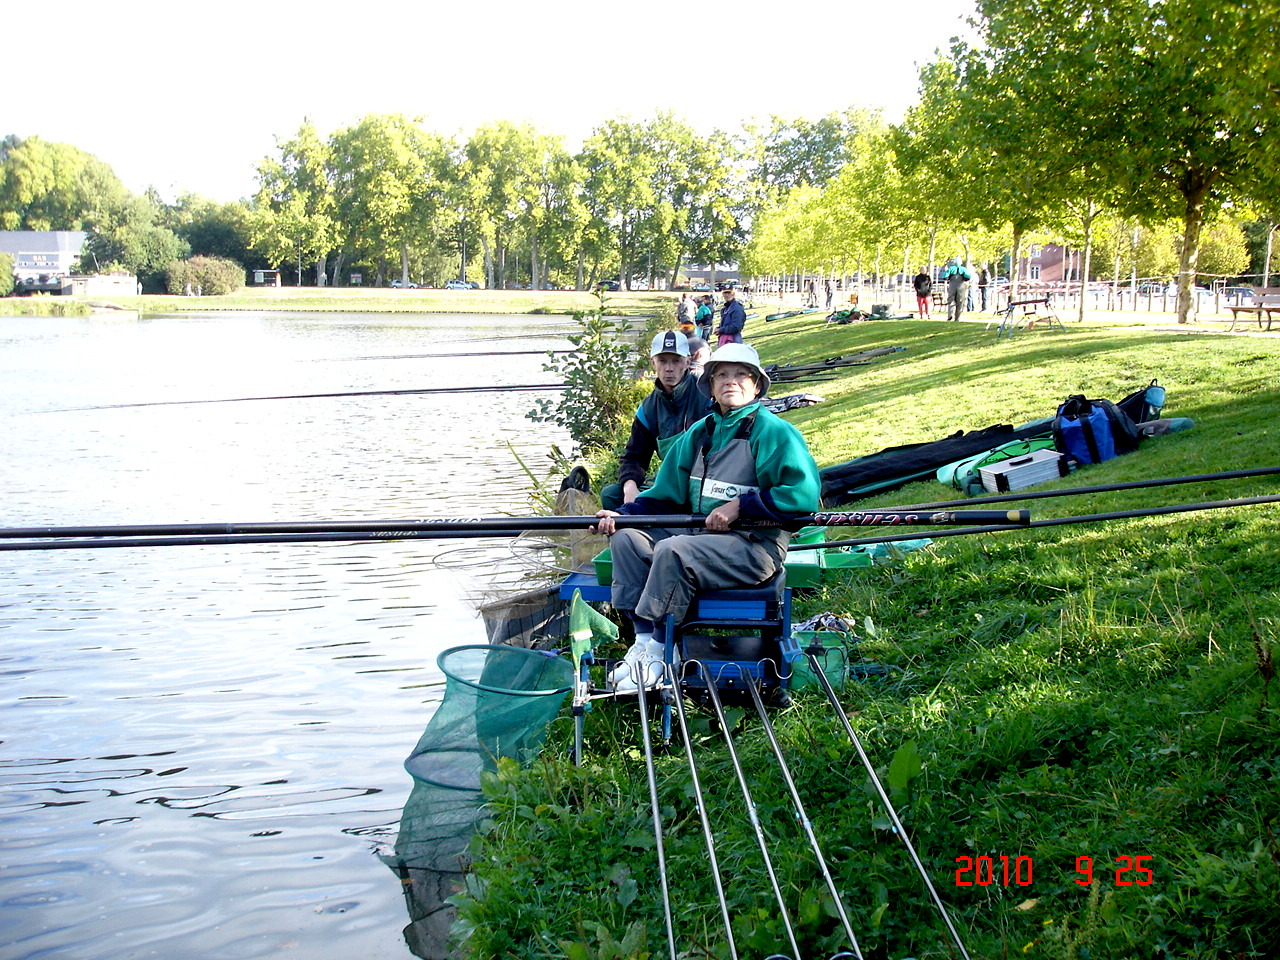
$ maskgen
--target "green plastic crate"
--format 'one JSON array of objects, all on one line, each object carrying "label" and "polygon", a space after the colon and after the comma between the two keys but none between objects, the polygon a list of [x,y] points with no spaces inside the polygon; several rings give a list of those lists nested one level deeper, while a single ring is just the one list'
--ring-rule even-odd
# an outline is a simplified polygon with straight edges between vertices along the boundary
[{"label": "green plastic crate", "polygon": [[815,552],[820,554],[822,573],[822,580],[828,582],[841,579],[850,571],[861,568],[869,568],[875,565],[871,555],[861,551],[848,551],[820,550]]},{"label": "green plastic crate", "polygon": [[597,580],[602,585],[612,585],[612,571],[611,550],[607,546],[604,550],[593,558],[593,564]]}]

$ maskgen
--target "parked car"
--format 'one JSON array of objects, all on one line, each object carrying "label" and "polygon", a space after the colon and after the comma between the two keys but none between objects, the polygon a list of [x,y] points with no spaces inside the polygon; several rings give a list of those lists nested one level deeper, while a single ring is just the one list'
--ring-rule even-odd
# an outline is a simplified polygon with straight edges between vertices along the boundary
[{"label": "parked car", "polygon": [[411,281],[406,282],[398,279],[391,282],[391,287],[399,289],[417,289],[418,285]]},{"label": "parked car", "polygon": [[1238,305],[1245,301],[1254,299],[1257,295],[1255,288],[1248,286],[1229,286],[1222,289],[1222,293],[1223,297]]},{"label": "parked car", "polygon": [[698,282],[693,285],[692,289],[696,292],[711,292],[711,288],[709,284],[704,282]]},{"label": "parked car", "polygon": [[603,280],[598,282],[595,287],[596,290],[607,291],[611,292],[620,290],[620,282],[617,280]]},{"label": "parked car", "polygon": [[444,288],[448,290],[467,290],[473,288],[473,284],[468,281],[453,279],[446,282]]}]

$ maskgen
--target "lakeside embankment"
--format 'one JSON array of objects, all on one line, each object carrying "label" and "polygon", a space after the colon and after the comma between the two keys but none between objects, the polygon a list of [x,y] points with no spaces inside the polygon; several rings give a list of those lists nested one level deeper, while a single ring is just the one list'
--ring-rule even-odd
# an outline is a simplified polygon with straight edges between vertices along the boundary
[{"label": "lakeside embankment", "polygon": [[[402,290],[386,288],[343,288],[284,287],[278,288],[247,288],[231,295],[200,297],[153,295],[112,298],[115,307],[145,315],[224,311],[423,313],[567,315],[596,307],[598,298],[588,291],[469,290]],[[1204,311],[1191,323],[1178,325],[1175,310],[1085,310],[1084,323],[1110,326],[1163,327],[1185,331],[1226,332],[1231,325],[1231,313],[1223,305],[1219,312]],[[654,314],[662,305],[680,297],[677,291],[621,291],[605,294],[609,312],[626,316]],[[750,334],[764,333],[759,324],[767,313],[800,307],[801,294],[788,294],[782,297],[744,297],[749,311],[758,314]],[[994,323],[995,313],[975,311],[966,313],[963,320],[970,323]],[[1064,324],[1077,324],[1075,307],[1058,307],[1055,313]],[[1248,317],[1235,324],[1235,332],[1259,332],[1259,325]],[[83,300],[102,312],[104,301]],[[894,308],[905,312],[914,305],[903,301]],[[868,292],[860,299],[869,305],[874,297]]]}]

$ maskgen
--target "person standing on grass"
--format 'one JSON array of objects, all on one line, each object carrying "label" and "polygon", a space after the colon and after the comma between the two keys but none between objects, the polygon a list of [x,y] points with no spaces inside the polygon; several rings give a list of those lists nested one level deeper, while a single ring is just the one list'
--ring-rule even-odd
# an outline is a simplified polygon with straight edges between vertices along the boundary
[{"label": "person standing on grass", "polygon": [[714,310],[711,297],[708,295],[700,298],[697,310],[695,314],[695,325],[699,337],[705,341],[709,342],[713,336],[714,316]]},{"label": "person standing on grass", "polygon": [[933,282],[922,266],[919,273],[914,277],[912,281],[916,296],[918,314],[920,318],[928,318],[930,314],[930,304]]},{"label": "person standing on grass", "polygon": [[734,287],[730,286],[723,291],[724,302],[721,311],[718,346],[723,346],[729,343],[742,343],[745,324],[745,311],[742,305],[736,299]]},{"label": "person standing on grass", "polygon": [[947,321],[959,321],[966,306],[970,273],[958,257],[952,257],[942,275],[947,282]]},{"label": "person standing on grass", "polygon": [[982,267],[979,272],[977,283],[980,299],[980,309],[985,313],[988,309],[988,296],[989,276],[986,268]]}]

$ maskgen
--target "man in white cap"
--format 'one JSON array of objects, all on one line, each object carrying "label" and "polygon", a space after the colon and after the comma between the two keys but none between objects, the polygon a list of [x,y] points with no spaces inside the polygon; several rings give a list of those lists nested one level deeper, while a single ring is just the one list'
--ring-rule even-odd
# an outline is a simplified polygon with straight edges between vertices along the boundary
[{"label": "man in white cap", "polygon": [[[697,386],[714,401],[711,412],[675,440],[665,456],[653,486],[616,510],[601,509],[596,531],[611,537],[613,573],[612,603],[635,624],[637,640],[609,679],[619,693],[634,691],[642,680],[648,687],[660,681],[663,660],[662,621],[669,614],[682,621],[697,591],[751,587],[769,581],[782,566],[791,534],[781,525],[819,509],[819,471],[799,430],[759,404],[771,384],[753,347],[731,342],[714,351]],[[621,515],[664,515],[705,514],[704,528],[687,530],[617,527],[614,518]],[[738,519],[753,524],[735,528]]]},{"label": "man in white cap", "polygon": [[706,396],[699,392],[695,375],[690,372],[690,352],[688,340],[680,331],[668,330],[655,335],[651,345],[651,363],[655,376],[654,388],[637,409],[626,446],[619,459],[619,481],[605,487],[601,493],[601,505],[607,509],[615,509],[634,500],[644,486],[654,454],[663,459],[675,437],[707,414],[709,406]]}]

